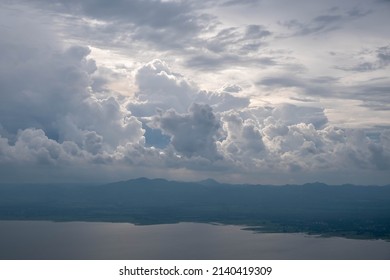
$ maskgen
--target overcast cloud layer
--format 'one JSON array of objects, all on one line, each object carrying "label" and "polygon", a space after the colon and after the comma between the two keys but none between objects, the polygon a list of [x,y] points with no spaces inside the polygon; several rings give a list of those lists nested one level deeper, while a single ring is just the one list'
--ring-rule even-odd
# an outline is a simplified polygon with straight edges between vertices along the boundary
[{"label": "overcast cloud layer", "polygon": [[310,1],[264,0],[243,1],[141,0],[99,1],[22,0],[1,2],[0,11],[0,182],[105,182],[144,176],[190,181],[210,177],[225,182],[272,184],[300,183],[320,181],[332,184],[390,184],[390,18],[390,2],[382,0]]}]

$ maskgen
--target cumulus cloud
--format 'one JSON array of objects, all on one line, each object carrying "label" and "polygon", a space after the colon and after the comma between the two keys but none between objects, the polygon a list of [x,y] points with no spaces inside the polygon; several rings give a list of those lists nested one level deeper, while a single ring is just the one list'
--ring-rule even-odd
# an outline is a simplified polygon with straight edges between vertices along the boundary
[{"label": "cumulus cloud", "polygon": [[216,112],[220,112],[247,107],[251,103],[248,97],[237,96],[235,91],[241,91],[240,87],[236,85],[232,85],[221,89],[217,91],[199,91],[195,97],[195,101],[199,103],[209,104]]},{"label": "cumulus cloud", "polygon": [[[0,75],[1,95],[0,111],[1,135],[3,139],[3,147],[9,158],[13,150],[19,160],[23,158],[29,161],[35,156],[39,162],[44,161],[50,162],[65,158],[70,159],[66,155],[81,156],[86,152],[92,155],[103,154],[115,150],[117,146],[127,143],[144,143],[142,124],[118,102],[114,95],[101,98],[91,90],[92,76],[96,69],[95,61],[89,59],[90,49],[82,46],[62,47],[52,32],[38,22],[29,19],[28,24],[21,26],[16,21],[14,30],[0,29],[1,35],[3,39],[0,45],[0,50],[4,50],[5,55],[0,58],[0,72],[5,75]],[[31,41],[29,36],[31,32],[43,38]],[[82,151],[72,153],[78,149]],[[24,156],[19,156],[22,151]],[[17,42],[14,36],[18,36]],[[12,22],[12,18],[7,19]]]},{"label": "cumulus cloud", "polygon": [[138,89],[135,95],[136,99],[128,103],[127,108],[135,115],[140,117],[153,116],[160,110],[174,109],[177,113],[186,113],[192,103],[209,104],[216,112],[226,111],[235,108],[235,109],[248,106],[250,102],[249,98],[237,95],[242,89],[237,85],[232,84],[226,86],[219,90],[213,91],[200,90],[198,86],[188,80],[180,74],[173,72],[167,64],[161,60],[155,59],[139,68],[136,73],[136,81]]},{"label": "cumulus cloud", "polygon": [[12,145],[9,144],[7,139],[1,137],[0,153],[2,161],[6,163],[18,162],[23,163],[27,162],[33,164],[47,164],[45,165],[53,164],[55,165],[63,163],[71,163],[80,159],[84,156],[82,149],[73,142],[69,141],[65,141],[60,144],[56,141],[48,138],[43,130],[39,129],[29,128],[18,132],[16,138],[16,142]]},{"label": "cumulus cloud", "polygon": [[265,148],[260,130],[256,125],[253,120],[249,119],[244,120],[236,113],[231,114],[226,114],[222,119],[224,132],[226,133],[226,138],[219,142],[219,148],[227,159],[239,166],[244,165],[253,164],[253,162],[257,162],[259,166],[263,165],[266,156],[265,152]]},{"label": "cumulus cloud", "polygon": [[[24,41],[20,40],[16,47],[7,47],[12,54],[2,56],[1,61],[0,72],[5,74],[0,77],[1,82],[2,100],[0,107],[4,128],[13,134],[20,128],[27,128],[32,126],[43,128],[54,138],[58,137],[53,119],[64,114],[81,102],[87,97],[88,73],[93,70],[93,62],[84,58],[90,51],[85,47],[73,47],[65,51],[49,47],[44,43],[47,39],[41,42],[32,47],[27,36]],[[3,47],[10,42],[4,36]],[[31,31],[26,27],[26,33]],[[6,29],[4,33],[10,33]]]},{"label": "cumulus cloud", "polygon": [[172,137],[171,142],[172,146],[181,154],[188,157],[199,156],[212,160],[220,158],[216,148],[216,142],[218,135],[218,131],[220,127],[220,123],[213,113],[211,107],[207,105],[202,105],[195,103],[189,108],[188,114],[179,114],[172,110],[167,111],[155,120],[157,124],[164,132]]},{"label": "cumulus cloud", "polygon": [[[380,133],[379,141],[369,138],[363,130],[354,130],[337,128],[328,124],[326,118],[321,109],[307,108],[281,104],[275,108],[258,107],[233,113],[229,112],[224,114],[221,120],[225,138],[218,142],[218,148],[225,159],[246,170],[259,170],[271,172],[278,170],[292,174],[300,174],[306,172],[317,172],[322,169],[333,172],[357,170],[376,170],[389,167],[385,163],[388,158],[388,145],[387,132]],[[298,113],[301,109],[303,113],[307,110],[308,115]],[[314,112],[312,121],[310,117],[310,111]],[[299,114],[294,116],[294,112]],[[313,124],[317,122],[317,127]]]},{"label": "cumulus cloud", "polygon": [[290,104],[282,104],[278,106],[273,110],[273,118],[278,120],[288,125],[300,123],[313,124],[315,128],[319,128],[327,124],[328,120],[324,113],[323,108],[312,107],[298,106]]},{"label": "cumulus cloud", "polygon": [[[195,86],[191,84],[180,74],[172,72],[166,63],[157,59],[146,64],[139,68],[136,74],[136,80],[139,90],[136,94],[138,104],[134,104],[130,103],[127,107],[137,115],[144,114],[154,115],[158,108],[166,110],[172,108],[181,113],[186,112],[197,90]],[[137,110],[138,105],[142,107],[142,111]],[[143,106],[139,104],[145,104]]]},{"label": "cumulus cloud", "polygon": [[380,169],[385,170],[389,170],[390,168],[390,130],[384,130],[380,135],[380,139],[379,143],[375,143],[370,145],[371,152],[375,165]]},{"label": "cumulus cloud", "polygon": [[[241,166],[245,166],[250,169],[257,168],[267,170],[274,168],[285,170],[289,170],[291,166],[299,166],[300,159],[305,158],[304,162],[307,158],[311,149],[313,153],[316,153],[314,141],[315,135],[309,138],[309,142],[305,137],[309,131],[316,133],[317,131],[313,124],[303,115],[287,119],[282,116],[291,113],[292,110],[290,106],[283,104],[273,108],[259,107],[233,113],[229,112],[224,114],[222,119],[224,131],[226,132],[226,139],[220,142],[220,148],[227,157]],[[294,106],[292,107],[298,111],[300,108]]]}]

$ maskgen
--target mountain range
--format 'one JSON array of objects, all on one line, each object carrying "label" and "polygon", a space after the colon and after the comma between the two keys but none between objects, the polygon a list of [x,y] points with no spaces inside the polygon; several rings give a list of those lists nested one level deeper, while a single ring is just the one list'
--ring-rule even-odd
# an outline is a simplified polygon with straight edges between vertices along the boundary
[{"label": "mountain range", "polygon": [[377,238],[390,240],[390,186],[361,186],[349,185],[331,186],[320,183],[313,183],[302,185],[268,186],[243,184],[239,185],[220,183],[212,179],[195,182],[182,182],[157,179],[138,178],[131,180],[100,185],[60,184],[44,184],[0,185],[0,220],[34,220],[125,222],[142,225],[185,222],[214,223],[239,225],[244,228],[260,232],[302,232],[327,236],[339,236],[351,238]]}]

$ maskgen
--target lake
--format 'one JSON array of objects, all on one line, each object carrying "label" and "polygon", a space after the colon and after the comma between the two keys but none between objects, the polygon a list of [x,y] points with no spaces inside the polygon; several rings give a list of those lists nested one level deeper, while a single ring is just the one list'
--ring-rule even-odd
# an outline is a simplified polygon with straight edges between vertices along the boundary
[{"label": "lake", "polygon": [[184,223],[140,226],[126,223],[80,222],[21,221],[0,221],[0,259],[149,259],[304,259],[390,259],[390,243],[382,240],[358,240],[333,237],[325,238],[302,234],[280,233],[261,233],[245,230],[238,226],[220,225],[193,223]]}]

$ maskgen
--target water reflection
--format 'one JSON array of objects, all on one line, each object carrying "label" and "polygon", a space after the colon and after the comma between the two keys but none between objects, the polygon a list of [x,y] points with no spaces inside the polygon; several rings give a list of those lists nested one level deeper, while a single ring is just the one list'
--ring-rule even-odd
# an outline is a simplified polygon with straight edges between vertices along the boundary
[{"label": "water reflection", "polygon": [[340,238],[322,238],[300,234],[268,233],[256,233],[244,230],[237,226],[215,225],[207,224],[187,223],[141,226],[123,223],[63,222],[58,223],[45,221],[0,221],[0,259],[7,259],[390,259],[390,243],[382,240],[356,240]]}]

